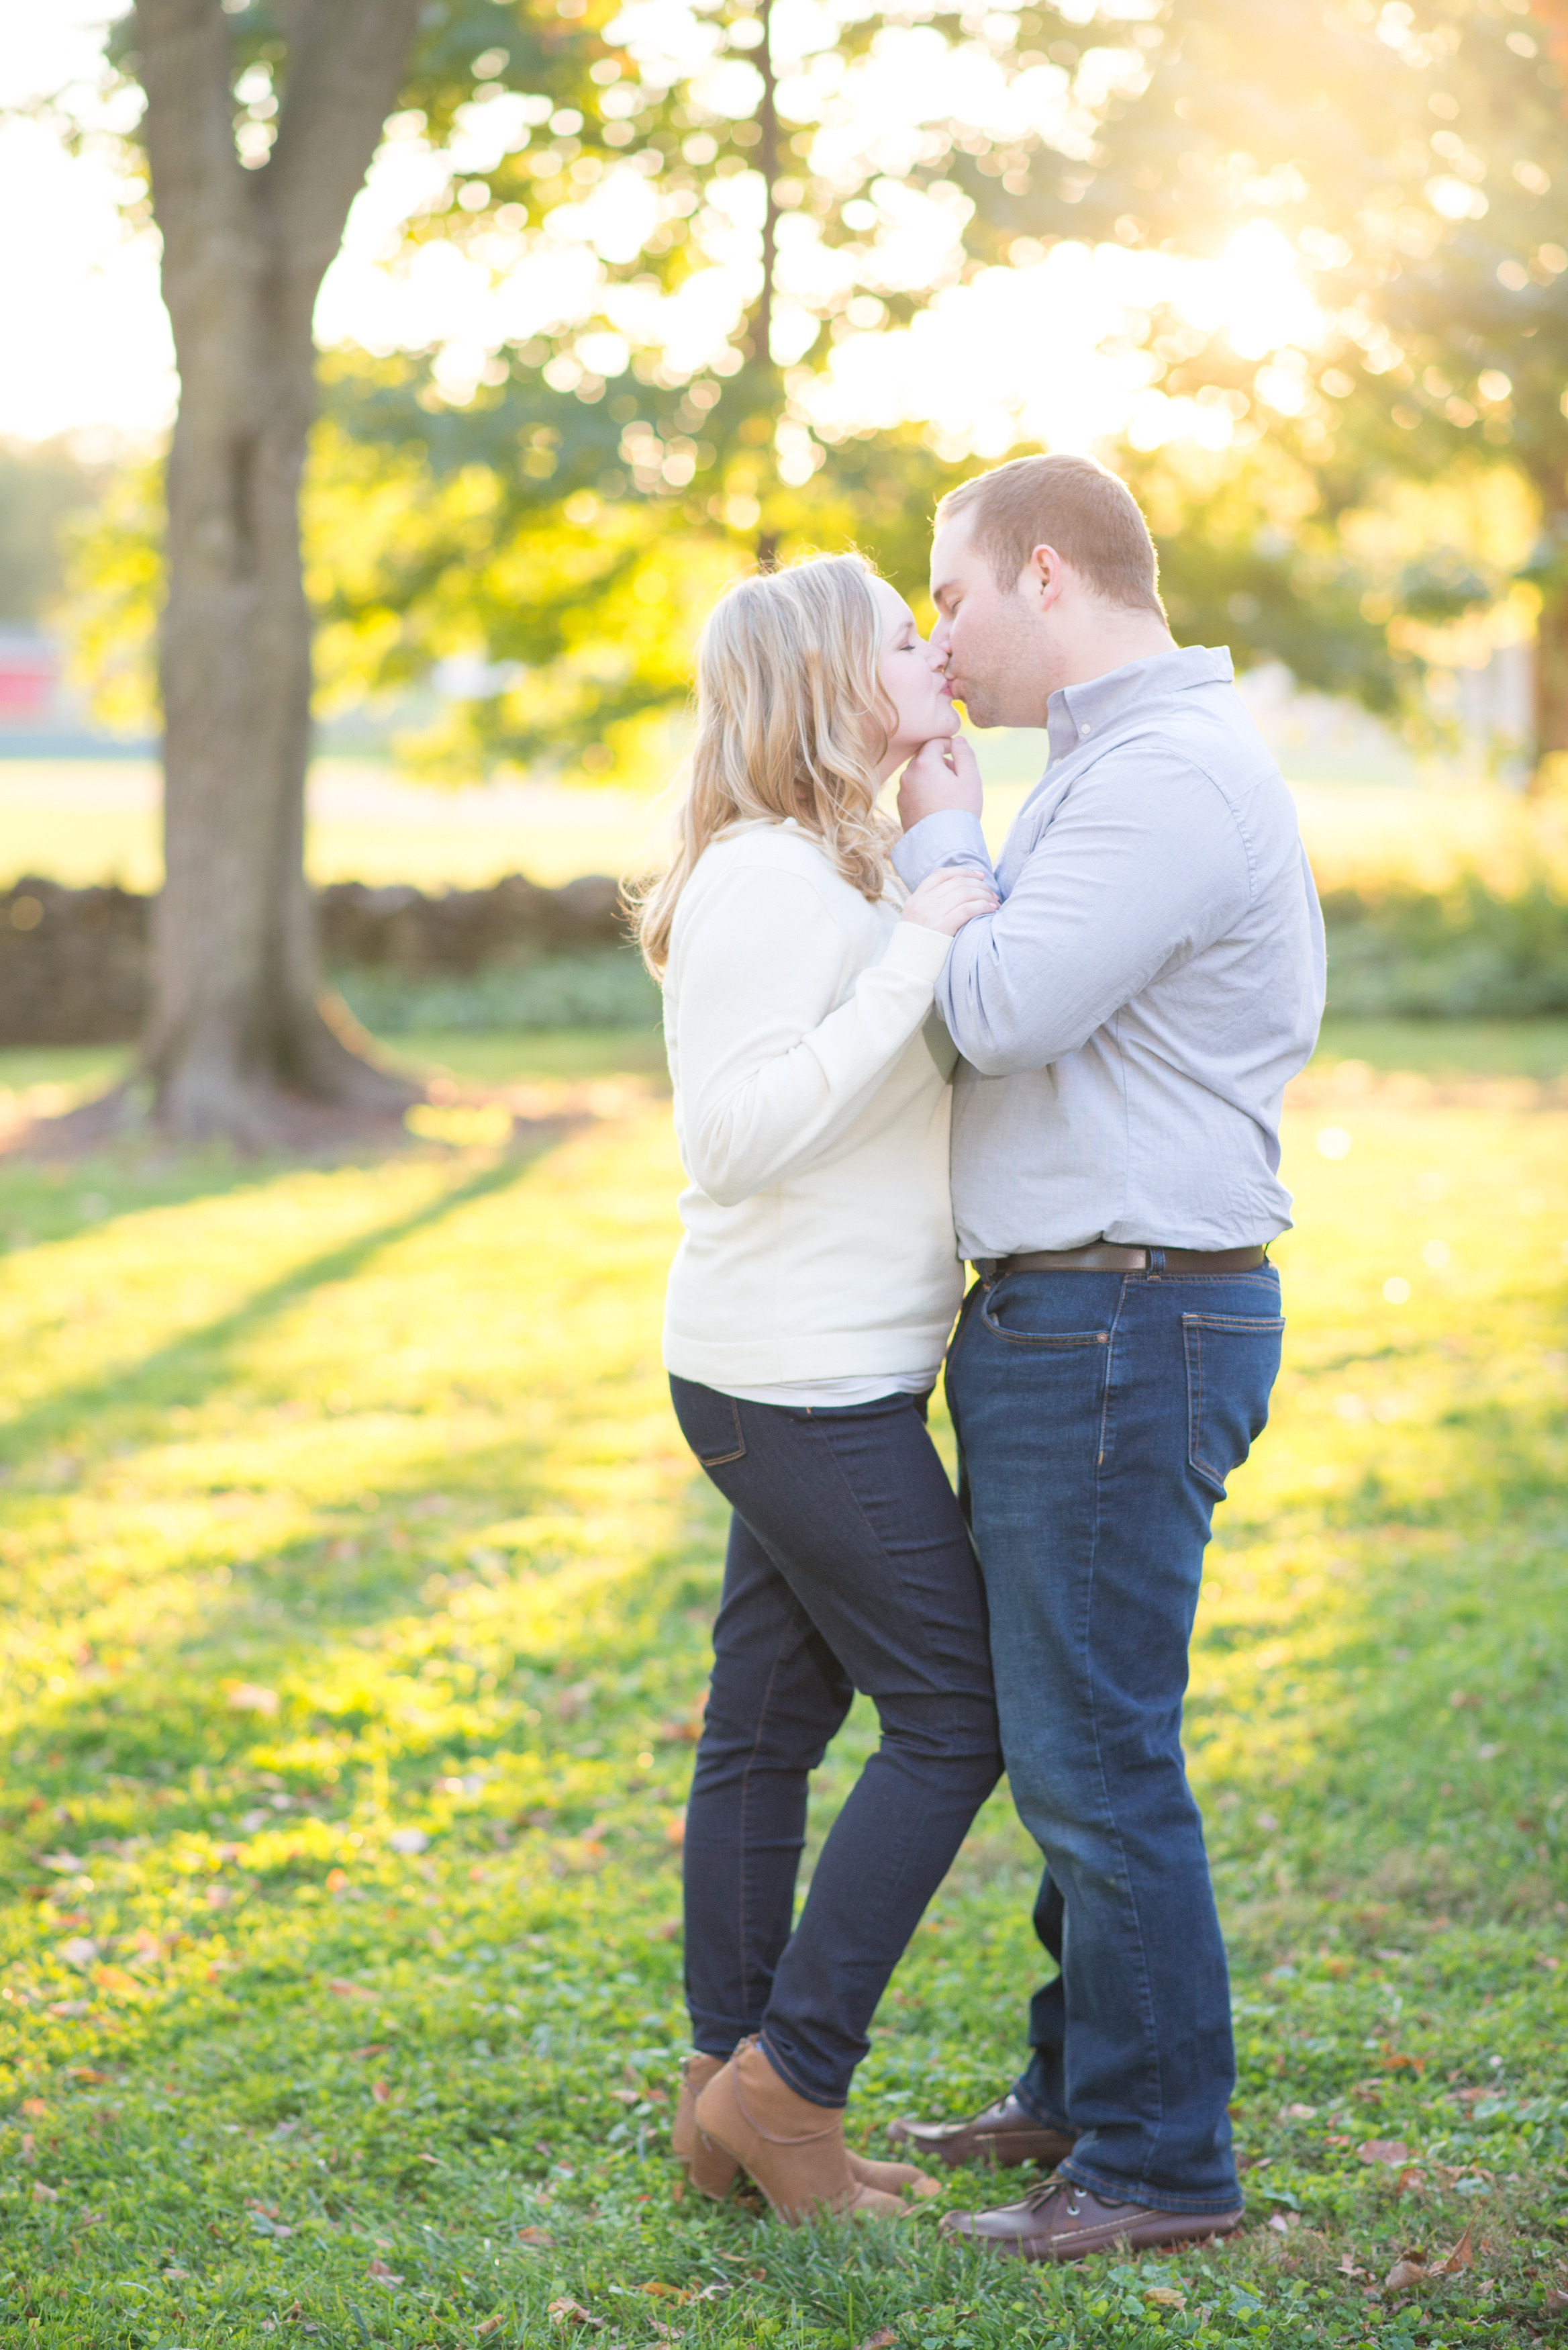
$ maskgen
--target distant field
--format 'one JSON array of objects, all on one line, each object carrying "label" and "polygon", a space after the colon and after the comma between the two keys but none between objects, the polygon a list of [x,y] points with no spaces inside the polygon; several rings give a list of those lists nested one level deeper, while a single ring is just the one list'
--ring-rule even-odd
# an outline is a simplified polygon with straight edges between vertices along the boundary
[{"label": "distant field", "polygon": [[[623,792],[539,785],[515,785],[449,792],[406,784],[388,767],[345,760],[321,760],[313,771],[307,860],[314,879],[480,886],[519,869],[551,886],[589,872],[616,874],[644,860],[655,803]],[[0,761],[0,885],[30,872],[78,887],[114,880],[139,890],[155,889],[161,879],[158,768],[151,762]]]},{"label": "distant field", "polygon": [[[518,869],[551,885],[590,872],[618,874],[649,862],[662,833],[657,796],[566,785],[508,784],[449,792],[406,783],[385,765],[324,758],[314,768],[307,858],[315,879],[477,886]],[[1568,811],[1537,813],[1495,786],[1437,786],[1336,775],[1334,760],[1283,752],[1314,864],[1324,887],[1399,876],[1439,885],[1458,864],[1473,863],[1504,884],[1538,856],[1568,874]],[[157,770],[151,762],[0,760],[0,886],[31,872],[78,886],[115,879],[138,889],[156,889],[161,873]],[[988,783],[986,828],[996,847],[1044,764],[1044,737],[1023,733],[974,738]]]}]

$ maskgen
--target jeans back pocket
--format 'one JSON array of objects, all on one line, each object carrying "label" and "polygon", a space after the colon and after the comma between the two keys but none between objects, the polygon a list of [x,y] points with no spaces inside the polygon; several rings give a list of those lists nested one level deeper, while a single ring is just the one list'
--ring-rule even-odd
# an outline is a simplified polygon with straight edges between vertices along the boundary
[{"label": "jeans back pocket", "polygon": [[1194,1471],[1223,1497],[1229,1475],[1247,1459],[1251,1445],[1267,1423],[1271,1392],[1280,1367],[1284,1317],[1251,1317],[1224,1315],[1184,1314],[1182,1317],[1188,1385],[1189,1463]]},{"label": "jeans back pocket", "polygon": [[740,1424],[738,1399],[698,1383],[671,1375],[670,1382],[674,1409],[682,1434],[701,1465],[707,1470],[744,1457],[746,1446]]}]

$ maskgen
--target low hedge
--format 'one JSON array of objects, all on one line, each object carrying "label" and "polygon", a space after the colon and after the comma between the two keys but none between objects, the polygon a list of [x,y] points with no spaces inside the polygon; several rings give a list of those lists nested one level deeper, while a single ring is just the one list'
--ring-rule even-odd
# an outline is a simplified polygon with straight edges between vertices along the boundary
[{"label": "low hedge", "polygon": [[1375,891],[1344,889],[1324,892],[1323,903],[1328,939],[1330,1009],[1339,1016],[1526,1017],[1568,1013],[1568,898],[1541,876],[1514,894],[1497,893],[1473,872],[1463,874],[1440,893],[1398,885]]}]

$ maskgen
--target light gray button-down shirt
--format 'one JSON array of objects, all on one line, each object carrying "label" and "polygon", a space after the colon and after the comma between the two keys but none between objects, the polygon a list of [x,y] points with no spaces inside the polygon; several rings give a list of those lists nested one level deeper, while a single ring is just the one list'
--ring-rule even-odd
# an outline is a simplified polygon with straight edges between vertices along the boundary
[{"label": "light gray button-down shirt", "polygon": [[[1268,1241],[1290,1226],[1291,1196],[1278,1180],[1278,1124],[1283,1087],[1312,1053],[1325,994],[1323,921],[1288,788],[1233,687],[1229,652],[1191,647],[1151,657],[1051,695],[1048,711],[1049,768],[1017,816],[993,874],[1002,906],[958,933],[936,999],[959,1049],[952,1128],[953,1202],[961,1253],[971,1259],[1111,1242],[1213,1249]],[[910,888],[944,865],[993,870],[977,817],[943,810],[913,826],[895,851],[895,866]]]}]

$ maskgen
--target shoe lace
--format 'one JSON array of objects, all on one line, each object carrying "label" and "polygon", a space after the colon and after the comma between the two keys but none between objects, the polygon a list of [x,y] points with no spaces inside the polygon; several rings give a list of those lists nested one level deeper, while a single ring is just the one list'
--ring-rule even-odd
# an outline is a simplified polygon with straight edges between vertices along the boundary
[{"label": "shoe lace", "polygon": [[1027,2192],[1023,2199],[1026,2208],[1034,2212],[1043,2212],[1059,2197],[1064,2197],[1066,2217],[1076,2220],[1080,2213],[1080,2190],[1075,2184],[1058,2179],[1048,2179]]}]

